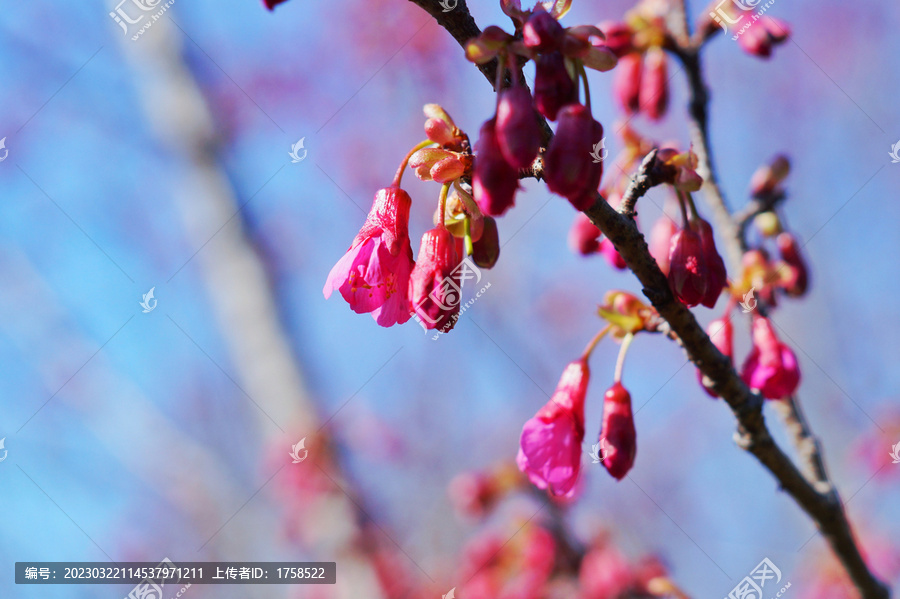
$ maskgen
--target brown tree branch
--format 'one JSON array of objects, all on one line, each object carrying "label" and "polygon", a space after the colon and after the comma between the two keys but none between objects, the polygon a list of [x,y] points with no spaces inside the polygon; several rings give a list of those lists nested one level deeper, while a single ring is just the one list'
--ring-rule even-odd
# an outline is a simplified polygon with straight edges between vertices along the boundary
[{"label": "brown tree branch", "polygon": [[[643,286],[643,293],[667,322],[687,356],[711,382],[711,387],[729,405],[737,420],[736,443],[756,457],[758,461],[772,473],[782,487],[814,521],[845,568],[864,599],[888,599],[891,593],[869,570],[859,551],[841,502],[835,491],[823,493],[803,475],[773,440],[762,413],[763,399],[745,385],[729,361],[713,344],[692,313],[672,295],[666,278],[649,252],[646,242],[632,218],[616,211],[598,194],[595,204],[583,212],[610,239],[621,256]],[[739,268],[742,251],[736,227],[717,183],[710,158],[707,114],[708,94],[702,75],[698,51],[682,48],[677,52],[687,72],[691,91],[689,110],[697,152],[705,168],[707,197],[719,232],[726,241],[726,251],[733,269]],[[464,0],[460,0],[457,9],[444,13],[437,0],[410,0],[427,11],[464,46],[461,32],[469,31],[476,35],[480,31],[469,13]],[[622,204],[631,207],[649,187],[632,185]],[[645,161],[635,179],[646,175],[651,164]],[[481,67],[490,82],[494,79]]]}]

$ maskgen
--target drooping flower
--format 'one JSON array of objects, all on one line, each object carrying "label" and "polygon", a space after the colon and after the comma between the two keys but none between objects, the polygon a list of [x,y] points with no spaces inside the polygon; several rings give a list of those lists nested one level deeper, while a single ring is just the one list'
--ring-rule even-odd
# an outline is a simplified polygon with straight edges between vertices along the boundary
[{"label": "drooping flower", "polygon": [[517,86],[501,90],[497,107],[496,128],[497,139],[503,156],[510,165],[517,169],[524,169],[531,165],[538,153],[541,142],[541,132],[536,113],[532,105],[532,98],[528,89],[522,86]]},{"label": "drooping flower", "polygon": [[439,226],[428,231],[423,235],[417,261],[411,273],[409,281],[409,295],[411,308],[426,329],[437,329],[445,333],[454,327],[460,308],[460,284],[459,273],[454,273],[460,261],[456,250],[454,238],[445,227]]},{"label": "drooping flower", "polygon": [[[733,326],[728,316],[711,321],[706,330],[712,342],[718,350],[731,360],[733,360]],[[720,397],[704,382],[704,376],[701,371],[697,368],[697,374],[699,382],[708,395],[714,398]]]},{"label": "drooping flower", "polygon": [[405,323],[410,317],[408,294],[409,277],[414,265],[408,230],[408,224],[411,199],[407,193],[398,187],[382,188],[377,192],[365,223],[353,241],[347,252],[330,271],[323,290],[325,298],[329,298],[334,290],[338,290],[356,313],[371,313],[378,324],[385,327]]},{"label": "drooping flower", "polygon": [[782,399],[792,395],[799,385],[800,379],[799,366],[794,352],[777,338],[773,326],[767,318],[755,314],[752,326],[752,335],[753,347],[742,368],[742,379],[752,389],[758,390],[767,399]]},{"label": "drooping flower", "polygon": [[559,123],[556,134],[549,144],[544,159],[544,174],[547,185],[551,191],[568,199],[577,210],[585,210],[593,204],[603,171],[603,162],[593,160],[592,155],[593,147],[603,139],[603,126],[593,118],[589,109],[580,104],[571,104],[564,107],[559,114]]},{"label": "drooping flower", "polygon": [[572,362],[566,367],[551,399],[524,425],[520,441],[520,448],[516,460],[520,470],[526,474],[534,485],[541,489],[548,489],[552,495],[570,497],[574,495],[582,458],[582,444],[585,432],[584,423],[584,405],[589,379],[589,368],[584,358]]},{"label": "drooping flower", "polygon": [[637,53],[630,53],[620,58],[614,74],[613,84],[613,94],[619,104],[626,113],[634,114],[640,111],[640,98],[643,67],[643,57]]},{"label": "drooping flower", "polygon": [[620,480],[629,472],[633,465],[636,453],[636,435],[630,395],[621,383],[615,382],[606,392],[604,396],[603,413],[603,422],[600,437],[600,453],[603,465],[614,478]]},{"label": "drooping flower", "polygon": [[496,119],[492,118],[482,125],[476,145],[476,155],[472,185],[474,198],[482,212],[491,216],[500,216],[514,204],[515,194],[519,186],[518,171],[506,161],[501,150],[496,131]]},{"label": "drooping flower", "polygon": [[578,91],[575,81],[567,70],[563,54],[559,51],[540,54],[535,61],[535,77],[534,92],[535,108],[544,116],[551,121],[556,120],[558,113],[563,106],[577,101]]},{"label": "drooping flower", "polygon": [[727,282],[727,275],[724,263],[716,248],[711,227],[705,220],[698,217],[689,220],[687,227],[673,235],[670,246],[668,279],[673,292],[680,301],[690,307],[700,304],[710,308],[714,307]]}]

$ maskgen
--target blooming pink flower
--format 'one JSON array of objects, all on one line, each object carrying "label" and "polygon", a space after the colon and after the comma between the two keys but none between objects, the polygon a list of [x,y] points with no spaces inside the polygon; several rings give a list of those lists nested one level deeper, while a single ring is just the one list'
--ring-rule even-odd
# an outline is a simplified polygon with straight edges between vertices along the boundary
[{"label": "blooming pink flower", "polygon": [[535,61],[535,79],[534,90],[535,106],[539,112],[549,120],[556,120],[559,111],[563,106],[578,101],[578,91],[576,83],[566,70],[564,54],[557,52],[541,53]]},{"label": "blooming pink flower", "polygon": [[525,423],[520,441],[520,448],[516,460],[520,470],[526,474],[534,485],[541,489],[549,489],[550,493],[558,496],[573,497],[581,463],[581,447],[584,437],[584,404],[589,378],[589,370],[586,360],[580,359],[570,363],[564,371],[551,400],[532,418]]},{"label": "blooming pink flower", "polygon": [[600,451],[603,458],[602,463],[613,477],[620,481],[630,470],[633,465],[636,453],[636,435],[630,395],[621,383],[616,382],[605,392],[604,399],[603,423],[600,438]]},{"label": "blooming pink flower", "polygon": [[[728,316],[711,321],[706,330],[712,342],[718,350],[731,360],[733,359],[733,327],[730,317]],[[697,374],[700,384],[710,397],[716,398],[720,396],[704,384],[703,379],[704,377],[701,371],[697,368]]]},{"label": "blooming pink flower", "polygon": [[556,134],[548,146],[544,159],[544,174],[547,185],[551,191],[568,199],[577,210],[585,210],[593,204],[603,171],[603,162],[596,162],[592,157],[593,147],[603,139],[603,127],[593,118],[589,109],[580,104],[569,104],[559,111],[559,123]]},{"label": "blooming pink flower", "polygon": [[538,153],[541,142],[541,132],[536,113],[532,105],[532,98],[528,88],[517,86],[501,90],[497,109],[496,130],[497,138],[503,156],[510,165],[517,169],[524,169],[531,165]]},{"label": "blooming pink flower", "polygon": [[492,118],[482,125],[476,145],[476,155],[472,182],[474,198],[481,210],[486,214],[492,216],[500,216],[514,204],[515,194],[519,187],[518,171],[505,160],[499,144],[496,129],[496,118]]},{"label": "blooming pink flower", "polygon": [[778,339],[772,325],[768,319],[760,316],[754,316],[752,331],[753,347],[742,368],[742,378],[749,387],[758,391],[767,399],[782,399],[793,394],[799,385],[800,379],[799,366],[795,355],[792,350]]},{"label": "blooming pink flower", "polygon": [[412,310],[417,314],[426,329],[437,329],[445,333],[454,327],[460,308],[460,284],[459,275],[453,273],[460,261],[456,251],[454,238],[446,227],[440,226],[428,231],[423,235],[417,261],[411,273],[409,281],[409,297]]},{"label": "blooming pink flower", "polygon": [[409,303],[407,294],[410,274],[414,265],[408,230],[408,225],[411,197],[399,187],[382,188],[377,192],[366,220],[347,252],[330,271],[323,290],[326,300],[336,288],[356,313],[371,313],[378,324],[385,327],[405,323],[410,317]]}]

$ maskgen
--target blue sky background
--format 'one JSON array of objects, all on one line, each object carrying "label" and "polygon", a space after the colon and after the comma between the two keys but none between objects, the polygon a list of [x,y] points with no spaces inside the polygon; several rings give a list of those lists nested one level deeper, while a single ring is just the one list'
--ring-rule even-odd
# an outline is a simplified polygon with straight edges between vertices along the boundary
[{"label": "blue sky background", "polygon": [[[491,286],[450,334],[433,343],[414,323],[385,330],[320,292],[327,273],[357,232],[376,188],[387,185],[405,151],[422,138],[422,104],[439,101],[472,138],[493,109],[491,88],[429,16],[404,0],[314,2],[291,0],[270,14],[254,1],[177,0],[162,24],[178,44],[212,111],[221,152],[218,162],[242,208],[234,220],[200,219],[203,247],[187,231],[178,202],[190,202],[183,159],[160,139],[146,115],[140,77],[123,48],[139,54],[146,40],[124,41],[104,2],[7,4],[0,21],[0,133],[9,151],[0,174],[0,431],[10,455],[0,465],[0,584],[3,597],[118,597],[128,587],[14,586],[14,561],[334,559],[329,555],[304,555],[284,538],[276,497],[264,490],[231,523],[231,540],[199,546],[271,476],[270,452],[286,450],[309,430],[272,431],[230,379],[237,370],[212,307],[214,296],[238,291],[205,287],[198,253],[222,251],[220,228],[244,228],[265,262],[284,325],[318,411],[340,441],[342,464],[366,495],[372,515],[423,570],[451,583],[455,553],[476,527],[453,518],[445,487],[453,475],[513,458],[522,424],[548,399],[562,370],[601,325],[593,311],[608,289],[640,290],[632,276],[571,254],[565,243],[573,208],[531,180],[500,224],[502,259],[486,276]],[[893,258],[900,252],[900,169],[887,154],[900,137],[898,4],[782,1],[769,10],[792,25],[794,36],[768,63],[746,56],[730,38],[711,42],[703,59],[712,93],[711,126],[720,177],[732,208],[742,205],[751,173],[777,152],[789,154],[793,164],[784,213],[812,266],[812,292],[801,302],[787,302],[774,315],[776,323],[794,342],[804,375],[800,395],[855,524],[889,542],[900,537],[899,476],[886,454],[900,438],[898,331],[891,308],[900,291]],[[671,565],[675,580],[696,597],[722,596],[765,556],[796,582],[825,548],[814,527],[758,464],[732,444],[733,417],[698,388],[694,370],[674,345],[655,337],[636,339],[624,377],[637,408],[638,459],[630,478],[618,484],[599,469],[587,469],[585,493],[570,515],[574,529],[588,537],[597,525],[609,526],[630,556],[658,553]],[[602,393],[611,381],[617,347],[604,342],[595,354],[587,414],[589,440],[599,429]],[[633,126],[658,140],[686,140],[684,78],[674,76],[670,116],[658,126],[636,118]],[[610,135],[619,115],[609,92],[611,75],[592,75],[592,100],[613,155],[621,144]],[[414,238],[429,226],[438,188],[408,176]],[[567,25],[621,18],[627,3],[575,1]],[[287,586],[250,591],[193,587],[190,597],[289,596]],[[494,0],[469,2],[477,23],[508,26]],[[309,159],[292,165],[286,152],[303,136]],[[153,286],[160,309],[144,315],[137,302]],[[647,229],[660,213],[651,202],[641,202],[641,219]],[[204,519],[204,496],[225,519]],[[661,206],[665,193],[655,189],[649,197]],[[747,347],[739,325],[739,356]],[[703,321],[719,313],[699,308]],[[176,479],[184,488],[160,489]]]}]

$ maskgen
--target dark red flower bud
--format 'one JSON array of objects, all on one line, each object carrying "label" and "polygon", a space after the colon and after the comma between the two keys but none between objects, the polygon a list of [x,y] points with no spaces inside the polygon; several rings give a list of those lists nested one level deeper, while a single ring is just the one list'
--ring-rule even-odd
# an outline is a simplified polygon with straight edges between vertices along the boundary
[{"label": "dark red flower bud", "polygon": [[593,147],[603,139],[603,128],[591,115],[590,111],[584,106],[579,104],[569,104],[559,112],[559,124],[556,134],[549,144],[544,160],[544,175],[548,188],[553,192],[566,198],[579,210],[584,210],[593,204],[603,171],[603,163],[592,158]]},{"label": "dark red flower bud", "polygon": [[480,208],[486,215],[497,216],[501,215],[514,204],[515,194],[518,189],[518,171],[506,161],[501,151],[496,132],[496,119],[491,118],[482,125],[476,145],[476,154],[472,184],[474,197]]},{"label": "dark red flower bud", "polygon": [[640,109],[651,119],[658,120],[665,114],[668,107],[669,96],[668,87],[667,59],[663,50],[659,48],[652,48],[646,52],[642,74],[640,78]]},{"label": "dark red flower bud", "polygon": [[613,78],[613,93],[620,106],[630,115],[640,111],[640,98],[643,61],[641,54],[631,53],[620,58]]},{"label": "dark red flower bud", "polygon": [[630,393],[617,381],[605,392],[603,407],[603,421],[600,439],[600,452],[603,464],[611,475],[619,481],[631,470],[635,459],[636,449],[636,432],[632,410]]},{"label": "dark red flower bud", "polygon": [[488,215],[483,218],[483,226],[482,233],[479,239],[473,243],[473,251],[472,258],[476,265],[482,268],[489,269],[495,265],[499,257],[500,253],[499,233],[496,220]]},{"label": "dark red flower bud", "polygon": [[801,254],[796,238],[791,233],[783,232],[776,239],[781,256],[785,264],[784,268],[779,270],[779,284],[788,295],[797,297],[805,294],[808,288],[808,269],[806,263]]},{"label": "dark red flower bud", "polygon": [[676,298],[689,307],[697,306],[705,296],[707,285],[707,270],[704,258],[704,253],[700,236],[689,228],[685,228],[675,234],[672,238],[669,257],[669,267],[668,280],[672,291]]},{"label": "dark red flower bud", "polygon": [[455,246],[454,238],[445,227],[437,227],[428,231],[423,235],[417,261],[409,280],[409,295],[411,307],[417,318],[426,329],[438,329],[445,332],[453,328],[460,308],[460,285],[459,274],[454,272],[460,262]]},{"label": "dark red flower bud", "polygon": [[577,101],[578,93],[576,83],[566,69],[564,57],[561,52],[552,52],[539,55],[535,62],[536,74],[534,89],[535,106],[542,115],[551,120],[556,120],[558,112],[563,106]]},{"label": "dark red flower bud", "polygon": [[605,44],[619,59],[633,51],[633,32],[630,26],[624,23],[605,22],[600,24],[599,28],[603,31],[606,36]]},{"label": "dark red flower bud", "polygon": [[568,238],[569,246],[572,251],[581,255],[589,255],[595,253],[599,250],[599,238],[602,234],[599,228],[597,228],[583,212],[578,212],[572,224]]},{"label": "dark red flower bud", "polygon": [[531,165],[538,153],[541,142],[541,132],[537,115],[532,105],[532,96],[526,87],[517,86],[512,88],[508,88],[501,91],[497,109],[496,126],[497,138],[504,157],[510,165],[517,169],[524,169]]},{"label": "dark red flower bud", "polygon": [[700,302],[708,308],[713,308],[727,283],[727,271],[723,260],[717,250],[712,229],[708,222],[702,219],[696,219],[694,223],[699,235],[704,256],[704,261],[707,269],[706,280],[706,290]]},{"label": "dark red flower bud", "polygon": [[547,12],[542,5],[538,3],[522,30],[524,44],[528,47],[541,52],[550,52],[558,50],[564,36],[564,30],[557,20]]}]

